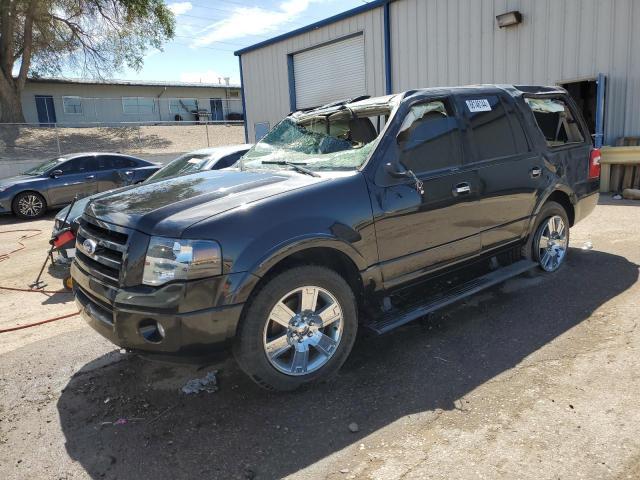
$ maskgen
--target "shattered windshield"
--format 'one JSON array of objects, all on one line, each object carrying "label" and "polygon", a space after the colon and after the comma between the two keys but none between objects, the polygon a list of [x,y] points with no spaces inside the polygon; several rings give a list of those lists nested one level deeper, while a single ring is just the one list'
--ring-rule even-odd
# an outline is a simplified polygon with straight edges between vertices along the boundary
[{"label": "shattered windshield", "polygon": [[296,164],[311,170],[353,170],[358,168],[365,162],[377,143],[381,131],[396,105],[393,97],[384,97],[350,104],[293,113],[279,123],[243,157],[243,169],[276,169],[291,168],[291,164]]}]

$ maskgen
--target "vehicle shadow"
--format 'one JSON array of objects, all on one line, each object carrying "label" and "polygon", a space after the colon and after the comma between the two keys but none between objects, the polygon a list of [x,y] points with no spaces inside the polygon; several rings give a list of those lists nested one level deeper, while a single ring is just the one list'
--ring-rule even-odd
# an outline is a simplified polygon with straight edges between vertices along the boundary
[{"label": "vehicle shadow", "polygon": [[[4,214],[0,215],[0,228],[5,227],[13,226],[17,228],[30,228],[33,226],[33,222],[44,220],[54,220],[57,213],[60,209],[54,209],[46,212],[43,216],[36,219],[31,220],[18,218],[18,217],[12,214]],[[49,230],[45,233],[49,236]]]},{"label": "vehicle shadow", "polygon": [[[429,321],[415,322],[384,337],[361,336],[340,374],[331,382],[291,394],[277,394],[260,390],[229,361],[225,363],[218,393],[187,396],[178,391],[187,379],[204,376],[208,370],[198,371],[151,363],[133,356],[123,356],[121,361],[105,366],[102,356],[88,364],[69,381],[57,404],[69,456],[80,463],[92,478],[147,479],[180,478],[280,478],[296,472],[352,444],[358,444],[366,436],[410,414],[459,408],[459,400],[482,384],[519,364],[523,359],[587,319],[593,311],[638,281],[638,266],[621,257],[597,251],[571,250],[566,266],[555,275],[515,279],[438,314]],[[359,424],[359,431],[353,434],[347,427],[352,422]]]}]

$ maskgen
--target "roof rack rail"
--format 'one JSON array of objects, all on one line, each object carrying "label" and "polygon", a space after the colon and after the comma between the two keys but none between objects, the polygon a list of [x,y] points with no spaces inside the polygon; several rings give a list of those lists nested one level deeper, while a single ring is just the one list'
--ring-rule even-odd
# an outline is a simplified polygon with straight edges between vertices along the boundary
[{"label": "roof rack rail", "polygon": [[559,86],[550,86],[528,85],[513,85],[513,87],[523,92],[528,93],[534,94],[539,93],[537,94],[551,93],[562,92],[565,90]]},{"label": "roof rack rail", "polygon": [[311,107],[298,110],[300,111],[307,112],[317,110],[321,110],[326,108],[330,108],[368,99],[370,98],[370,95],[363,95],[361,96],[345,99],[340,100],[332,102],[319,106]]}]

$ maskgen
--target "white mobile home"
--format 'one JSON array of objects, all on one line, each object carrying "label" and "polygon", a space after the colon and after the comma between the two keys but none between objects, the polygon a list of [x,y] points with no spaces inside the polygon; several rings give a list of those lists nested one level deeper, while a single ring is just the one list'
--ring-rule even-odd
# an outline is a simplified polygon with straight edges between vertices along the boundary
[{"label": "white mobile home", "polygon": [[27,81],[22,97],[24,115],[27,123],[53,124],[72,126],[100,123],[112,124],[124,122],[209,121],[242,120],[243,111],[240,96],[240,86],[222,82],[218,84],[109,80],[46,78],[34,78]]}]

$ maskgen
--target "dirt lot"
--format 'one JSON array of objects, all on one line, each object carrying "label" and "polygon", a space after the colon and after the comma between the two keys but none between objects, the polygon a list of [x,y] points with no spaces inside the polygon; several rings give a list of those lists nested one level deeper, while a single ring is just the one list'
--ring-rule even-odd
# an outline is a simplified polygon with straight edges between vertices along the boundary
[{"label": "dirt lot", "polygon": [[221,125],[217,124],[204,125],[186,124],[182,125],[168,124],[161,125],[61,128],[29,127],[10,125],[0,125],[0,178],[15,175],[37,164],[48,157],[58,155],[59,150],[62,154],[89,151],[106,151],[126,153],[154,161],[169,160],[182,153],[201,148],[244,143],[244,128],[242,124]]},{"label": "dirt lot", "polygon": [[[637,328],[640,299],[640,204],[604,199],[593,215],[572,230],[571,250],[566,266],[554,276],[520,277],[447,310],[429,321],[417,322],[382,338],[361,337],[340,375],[328,384],[294,394],[271,394],[258,389],[240,373],[231,360],[219,365],[220,391],[187,396],[178,391],[188,379],[203,376],[214,367],[200,369],[155,364],[120,353],[76,318],[0,335],[0,479],[46,478],[149,479],[172,478],[372,478],[513,479],[640,478],[640,332]],[[69,294],[49,295],[0,291],[0,329],[55,316],[75,310]],[[44,255],[51,219],[26,224],[0,218],[0,232],[15,228],[41,228],[44,234],[26,241],[26,249],[0,264],[0,286],[23,286],[33,278]],[[14,248],[19,234],[0,234],[0,252]],[[358,423],[358,432],[348,430],[351,422]],[[51,288],[58,282],[49,277]]]}]

